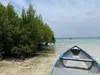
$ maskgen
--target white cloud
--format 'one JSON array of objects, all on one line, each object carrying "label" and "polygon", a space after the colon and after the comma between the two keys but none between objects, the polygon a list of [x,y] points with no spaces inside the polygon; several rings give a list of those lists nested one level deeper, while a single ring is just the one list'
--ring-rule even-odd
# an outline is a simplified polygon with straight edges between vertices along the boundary
[{"label": "white cloud", "polygon": [[6,6],[9,2],[9,0],[0,0],[0,2]]},{"label": "white cloud", "polygon": [[28,7],[28,2],[27,4],[26,0],[10,0],[11,1],[9,2],[17,7],[19,7],[19,9],[23,7],[27,9]]},{"label": "white cloud", "polygon": [[26,10],[27,9],[29,5],[26,1],[27,0],[0,0],[1,3],[5,5],[5,6],[9,3],[13,5],[15,9],[19,14],[20,15],[22,8],[23,6]]},{"label": "white cloud", "polygon": [[[94,33],[90,35],[95,36],[99,36],[100,32],[99,34],[100,25],[99,27],[100,23],[100,0],[1,0],[1,1],[5,6],[10,1],[11,4],[13,4],[17,11],[21,11],[22,7],[28,8],[28,4],[31,3],[36,10],[38,14],[42,14],[43,18],[44,21],[48,23],[49,23],[50,26],[54,31],[57,37],[62,36],[88,36],[89,33],[93,32],[91,33]],[[88,35],[87,33],[85,32],[88,32]],[[93,31],[94,30],[96,31]],[[85,35],[82,35],[83,34]]]}]

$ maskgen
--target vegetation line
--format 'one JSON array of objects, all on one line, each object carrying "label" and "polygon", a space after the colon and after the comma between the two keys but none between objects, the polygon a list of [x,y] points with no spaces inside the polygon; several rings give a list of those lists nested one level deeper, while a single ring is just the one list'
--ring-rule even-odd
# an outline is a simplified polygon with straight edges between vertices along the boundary
[{"label": "vegetation line", "polygon": [[21,57],[23,58],[36,53],[40,51],[37,49],[40,49],[41,45],[45,44],[47,47],[48,43],[55,43],[55,39],[54,34],[50,27],[49,27],[47,23],[44,23],[41,15],[36,14],[36,10],[34,9],[33,8],[31,4],[30,4],[28,9],[26,11],[23,7],[22,10],[21,17],[19,17],[17,13],[14,9],[14,7],[10,4],[9,4],[6,6],[4,6],[4,5],[0,3],[0,56],[3,57],[10,56],[17,57]]}]

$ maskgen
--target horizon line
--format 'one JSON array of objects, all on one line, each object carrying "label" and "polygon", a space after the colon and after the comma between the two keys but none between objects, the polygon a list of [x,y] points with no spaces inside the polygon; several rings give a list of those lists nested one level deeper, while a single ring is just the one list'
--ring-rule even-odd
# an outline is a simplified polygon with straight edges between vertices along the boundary
[{"label": "horizon line", "polygon": [[56,37],[56,39],[61,38],[100,38],[99,36],[97,37]]}]

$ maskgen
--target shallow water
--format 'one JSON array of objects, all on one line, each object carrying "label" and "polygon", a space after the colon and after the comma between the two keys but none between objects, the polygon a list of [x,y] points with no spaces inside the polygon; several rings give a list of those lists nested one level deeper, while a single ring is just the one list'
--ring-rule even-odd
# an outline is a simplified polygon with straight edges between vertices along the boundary
[{"label": "shallow water", "polygon": [[92,56],[97,60],[100,62],[100,39],[98,38],[74,38],[70,39],[66,38],[61,38],[63,39],[56,39],[56,44],[55,45],[57,54],[60,55],[67,50],[75,45],[76,45],[83,49],[84,50]]},{"label": "shallow water", "polygon": [[99,52],[100,46],[100,39],[96,38],[78,38],[74,39],[56,39],[56,44],[54,46],[56,50],[56,54],[54,53],[49,53],[49,55],[45,56],[39,56],[28,59],[23,62],[16,61],[12,60],[13,61],[4,60],[0,61],[0,75],[50,75],[50,74],[55,63],[58,57],[64,52],[73,46],[76,45],[80,47],[87,52],[92,56],[98,60],[100,63],[100,50]]}]

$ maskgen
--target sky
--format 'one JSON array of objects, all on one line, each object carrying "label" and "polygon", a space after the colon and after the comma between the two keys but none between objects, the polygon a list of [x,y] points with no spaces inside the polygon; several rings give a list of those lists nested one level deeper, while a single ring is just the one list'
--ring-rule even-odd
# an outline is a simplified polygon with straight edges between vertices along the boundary
[{"label": "sky", "polygon": [[99,37],[100,35],[100,0],[0,0],[0,2],[6,6],[8,3],[12,4],[15,8],[16,11],[20,14],[21,14],[22,7],[25,7],[23,8],[27,9],[29,4],[32,4],[33,8],[36,9],[37,14],[41,14],[43,17],[43,21],[49,24],[49,25],[54,32],[55,36],[55,37],[59,38],[57,37]]}]

